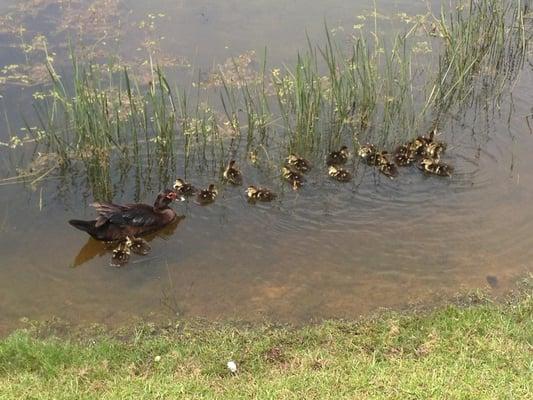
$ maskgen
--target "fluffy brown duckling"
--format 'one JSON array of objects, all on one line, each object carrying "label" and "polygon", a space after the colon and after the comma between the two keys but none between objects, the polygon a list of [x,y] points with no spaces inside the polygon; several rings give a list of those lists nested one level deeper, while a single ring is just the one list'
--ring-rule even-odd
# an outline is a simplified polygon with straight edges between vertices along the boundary
[{"label": "fluffy brown duckling", "polygon": [[338,151],[334,151],[329,154],[328,155],[326,159],[326,163],[328,166],[335,165],[342,165],[346,163],[348,159],[349,153],[347,146],[342,146]]},{"label": "fluffy brown duckling", "polygon": [[423,136],[419,136],[408,143],[407,146],[410,153],[416,156],[422,156],[425,152],[426,147],[430,142],[427,138]]},{"label": "fluffy brown duckling", "polygon": [[402,167],[411,165],[415,162],[417,157],[416,153],[412,152],[408,144],[405,144],[398,146],[394,152],[394,160],[397,165]]},{"label": "fluffy brown duckling", "polygon": [[128,236],[127,238],[119,243],[117,247],[113,250],[112,255],[110,266],[119,267],[123,266],[128,263],[130,257],[131,251],[131,246],[132,242]]},{"label": "fluffy brown duckling", "polygon": [[428,156],[432,158],[436,158],[440,157],[440,154],[444,152],[446,148],[446,143],[435,140],[436,133],[436,129],[432,129],[427,135],[418,137],[409,142],[408,146],[412,153],[418,156]]},{"label": "fluffy brown duckling", "polygon": [[195,194],[196,192],[196,188],[191,184],[187,182],[182,179],[178,178],[175,182],[173,187],[176,193],[181,196],[191,196]]},{"label": "fluffy brown duckling", "polygon": [[282,174],[283,178],[289,182],[294,190],[296,190],[300,188],[305,180],[302,174],[297,171],[290,168],[286,166],[285,165],[282,169]]},{"label": "fluffy brown duckling", "polygon": [[311,168],[311,164],[308,160],[297,155],[291,153],[286,159],[286,164],[292,168],[294,170],[298,172],[304,173],[308,172]]},{"label": "fluffy brown duckling", "polygon": [[434,159],[426,157],[420,163],[419,168],[423,171],[427,173],[445,177],[450,177],[453,172],[453,167],[448,164],[440,162],[438,159]]},{"label": "fluffy brown duckling", "polygon": [[328,175],[334,179],[340,182],[346,182],[350,181],[352,177],[350,173],[346,170],[337,166],[333,165],[330,165],[328,169]]},{"label": "fluffy brown duckling", "polygon": [[235,160],[231,160],[228,165],[223,174],[224,179],[228,182],[234,185],[241,185],[242,183],[242,175],[238,168],[235,165],[236,161]]},{"label": "fluffy brown duckling", "polygon": [[425,151],[425,155],[430,158],[435,159],[439,159],[441,154],[446,150],[446,143],[437,141],[433,141],[426,146]]},{"label": "fluffy brown duckling", "polygon": [[377,160],[376,164],[380,172],[386,176],[392,179],[398,175],[398,171],[396,165],[392,162],[391,162],[389,158],[390,154],[386,151],[383,151],[376,156]]},{"label": "fluffy brown duckling", "polygon": [[368,144],[361,146],[358,151],[358,155],[367,165],[372,166],[376,166],[377,164],[377,160],[378,152],[376,148],[373,144]]},{"label": "fluffy brown duckling", "polygon": [[208,188],[206,189],[200,190],[197,194],[196,198],[197,202],[201,205],[206,205],[214,202],[218,194],[218,190],[216,188],[214,184],[210,184]]},{"label": "fluffy brown duckling", "polygon": [[265,188],[250,186],[245,191],[248,200],[252,202],[256,201],[269,202],[276,198],[276,194],[270,190]]}]

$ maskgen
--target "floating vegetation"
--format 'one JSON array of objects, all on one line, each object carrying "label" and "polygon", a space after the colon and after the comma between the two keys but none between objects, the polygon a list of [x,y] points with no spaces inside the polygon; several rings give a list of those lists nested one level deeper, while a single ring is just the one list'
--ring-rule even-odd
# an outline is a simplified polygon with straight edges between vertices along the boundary
[{"label": "floating vegetation", "polygon": [[[145,170],[157,170],[162,184],[170,181],[179,163],[185,172],[193,165],[216,172],[223,170],[225,160],[244,154],[250,156],[251,164],[258,165],[258,149],[264,149],[269,162],[263,166],[276,173],[282,154],[291,153],[281,174],[296,190],[304,180],[300,173],[309,170],[310,163],[295,153],[316,160],[329,153],[326,164],[337,166],[346,162],[349,146],[334,152],[343,143],[350,143],[367,164],[375,166],[386,176],[395,177],[398,172],[396,166],[408,166],[425,156],[437,161],[444,148],[436,143],[427,149],[418,132],[445,125],[452,114],[463,112],[473,100],[498,98],[517,76],[529,51],[529,37],[524,20],[528,8],[520,1],[489,0],[481,2],[458,2],[454,12],[415,18],[401,17],[408,30],[386,40],[377,29],[377,14],[373,33],[358,25],[347,44],[340,45],[326,26],[325,44],[320,47],[309,42],[308,50],[296,56],[294,64],[283,69],[267,67],[267,54],[256,64],[253,51],[228,60],[204,82],[200,80],[183,87],[175,85],[159,64],[149,59],[149,78],[136,76],[128,66],[116,64],[105,69],[93,59],[81,58],[73,46],[70,51],[72,69],[61,75],[56,72],[53,55],[43,46],[47,70],[51,83],[35,100],[35,127],[25,126],[37,142],[59,158],[64,166],[83,164],[96,199],[109,199],[113,195],[110,170],[133,168],[138,179],[142,179]],[[375,148],[395,147],[404,142],[393,154],[383,153]],[[366,142],[374,143],[376,147],[360,146]]]}]

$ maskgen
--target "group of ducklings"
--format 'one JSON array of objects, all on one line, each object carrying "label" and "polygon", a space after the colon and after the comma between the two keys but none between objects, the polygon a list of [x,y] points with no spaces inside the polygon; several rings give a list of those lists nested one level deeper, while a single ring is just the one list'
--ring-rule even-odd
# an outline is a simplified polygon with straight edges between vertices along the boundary
[{"label": "group of ducklings", "polygon": [[[358,151],[358,155],[367,165],[376,167],[381,173],[392,179],[398,175],[398,167],[404,167],[416,164],[425,173],[441,176],[451,176],[453,169],[449,164],[441,162],[440,158],[446,149],[446,143],[436,140],[436,130],[432,129],[427,135],[418,137],[397,147],[392,154],[387,151],[380,151],[372,144],[362,145]],[[305,175],[312,167],[309,161],[295,154],[289,154],[286,158],[281,171],[283,179],[287,181],[295,191],[305,183]],[[327,173],[333,179],[340,182],[349,182],[352,178],[352,174],[342,167],[348,160],[350,154],[347,146],[343,146],[338,150],[329,153],[326,158]],[[203,206],[214,202],[218,195],[218,191],[213,183],[206,189],[198,189],[181,179],[177,179],[174,185],[174,189],[178,196],[188,197],[196,194],[196,201]],[[269,189],[250,185],[244,192],[250,202],[260,201],[265,202],[273,200],[278,196]],[[224,181],[235,186],[241,186],[243,182],[243,175],[236,165],[235,160],[231,160],[223,173]]]},{"label": "group of ducklings", "polygon": [[374,166],[378,168],[380,172],[392,179],[398,175],[398,167],[406,167],[416,164],[419,169],[426,173],[446,177],[450,177],[453,172],[453,167],[448,164],[441,161],[440,158],[445,151],[447,146],[445,142],[436,140],[436,130],[432,129],[427,135],[418,137],[397,147],[392,155],[387,151],[378,151],[374,145],[368,144],[361,146],[358,152],[359,157],[365,161],[367,165]]},{"label": "group of ducklings", "polygon": [[[207,189],[198,189],[189,183],[180,178],[175,181],[174,190],[178,196],[188,197],[196,195],[196,201],[201,205],[207,205],[214,202],[219,194],[214,184],[210,184]],[[249,185],[245,191],[245,193],[249,201],[261,201],[265,202],[274,200],[276,198],[276,194],[266,188]],[[231,160],[223,173],[224,181],[235,186],[243,185],[243,176],[239,169],[237,168],[235,160]]]},{"label": "group of ducklings", "polygon": [[[285,164],[282,169],[282,175],[284,179],[290,183],[294,190],[296,190],[301,187],[305,180],[304,175],[306,173],[311,169],[311,163],[307,160],[295,154],[290,154],[285,160]],[[326,165],[328,168],[328,175],[332,178],[340,182],[347,182],[351,180],[352,174],[340,166],[344,165],[348,161],[349,153],[347,146],[342,146],[339,150],[329,153],[326,159]]]}]

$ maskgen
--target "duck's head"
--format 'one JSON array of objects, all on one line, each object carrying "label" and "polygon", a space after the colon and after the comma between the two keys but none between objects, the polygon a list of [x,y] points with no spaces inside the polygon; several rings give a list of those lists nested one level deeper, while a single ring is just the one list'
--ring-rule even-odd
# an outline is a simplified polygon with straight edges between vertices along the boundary
[{"label": "duck's head", "polygon": [[228,168],[233,168],[236,162],[233,158],[232,160],[229,161]]},{"label": "duck's head", "polygon": [[300,158],[296,155],[292,153],[287,156],[287,160],[289,163],[293,162],[297,162],[299,159]]},{"label": "duck's head", "polygon": [[337,173],[338,171],[337,167],[333,165],[330,165],[328,168],[328,173],[329,175],[333,175]]},{"label": "duck's head", "polygon": [[208,187],[208,191],[216,195],[218,194],[218,190],[217,190],[215,185],[214,184],[210,184]]},{"label": "duck's head", "polygon": [[348,147],[344,145],[339,149],[340,153],[347,156],[349,153]]},{"label": "duck's head", "polygon": [[282,169],[282,173],[284,176],[288,175],[292,173],[292,170],[286,166],[283,166]]},{"label": "duck's head", "polygon": [[434,164],[435,162],[436,161],[430,158],[425,158],[421,160],[420,164],[421,166],[426,167]]},{"label": "duck's head", "polygon": [[173,189],[178,189],[184,186],[185,183],[182,179],[178,178],[175,182],[173,187],[175,188]]},{"label": "duck's head", "polygon": [[245,192],[248,197],[253,197],[258,191],[258,189],[254,186],[249,186],[246,190]]},{"label": "duck's head", "polygon": [[165,189],[159,193],[154,203],[154,208],[166,208],[171,202],[176,201],[178,197],[175,191],[171,189]]},{"label": "duck's head", "polygon": [[358,152],[359,157],[366,159],[372,155],[376,154],[376,149],[374,145],[370,144],[366,144],[366,145],[361,146]]}]

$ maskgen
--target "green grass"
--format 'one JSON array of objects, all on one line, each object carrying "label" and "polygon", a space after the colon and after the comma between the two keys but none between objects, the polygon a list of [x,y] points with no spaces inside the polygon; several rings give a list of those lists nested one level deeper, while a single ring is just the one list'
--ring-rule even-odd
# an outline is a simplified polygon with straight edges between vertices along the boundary
[{"label": "green grass", "polygon": [[[466,306],[449,305],[430,312],[390,313],[356,322],[329,322],[297,328],[267,326],[239,327],[222,324],[215,325],[183,324],[165,328],[144,326],[118,333],[47,334],[39,333],[39,329],[19,330],[0,342],[0,399],[167,399],[188,398],[229,399],[249,398],[272,399],[430,399],[529,399],[533,392],[533,299],[529,293],[511,302],[498,304],[485,300]],[[239,370],[234,376],[225,368],[228,360],[235,360]]]}]

